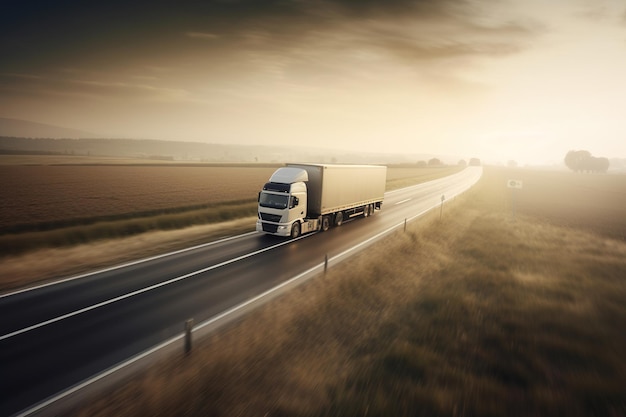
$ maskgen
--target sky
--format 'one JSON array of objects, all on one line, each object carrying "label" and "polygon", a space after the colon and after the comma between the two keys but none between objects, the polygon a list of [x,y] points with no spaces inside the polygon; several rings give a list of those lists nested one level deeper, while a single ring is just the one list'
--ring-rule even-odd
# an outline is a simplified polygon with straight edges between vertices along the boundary
[{"label": "sky", "polygon": [[117,1],[13,1],[5,2],[0,18],[0,116],[78,129],[112,137],[350,149],[361,152],[420,153],[481,158],[485,161],[537,164],[561,161],[569,149],[587,149],[595,156],[626,157],[626,2],[620,0],[309,0]]}]

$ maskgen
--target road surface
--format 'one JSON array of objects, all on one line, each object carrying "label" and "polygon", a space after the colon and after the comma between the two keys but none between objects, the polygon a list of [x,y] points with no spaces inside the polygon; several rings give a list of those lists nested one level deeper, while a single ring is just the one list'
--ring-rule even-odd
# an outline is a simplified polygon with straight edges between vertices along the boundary
[{"label": "road surface", "polygon": [[308,270],[316,273],[327,255],[330,266],[348,256],[355,245],[361,250],[369,243],[434,207],[438,208],[444,195],[447,200],[469,188],[481,177],[482,167],[469,167],[458,174],[415,186],[386,193],[382,210],[369,218],[358,218],[326,232],[306,235],[292,241],[254,232],[66,281],[0,297],[0,416],[27,414],[31,407],[164,341],[181,334],[185,320],[192,317],[195,323],[202,323],[284,283]]}]

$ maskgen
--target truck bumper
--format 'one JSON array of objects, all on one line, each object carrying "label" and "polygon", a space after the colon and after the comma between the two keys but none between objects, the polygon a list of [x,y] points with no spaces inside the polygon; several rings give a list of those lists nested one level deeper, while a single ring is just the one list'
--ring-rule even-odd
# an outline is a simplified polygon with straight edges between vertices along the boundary
[{"label": "truck bumper", "polygon": [[256,231],[259,232],[267,233],[275,235],[288,237],[291,233],[291,224],[280,224],[264,222],[260,220],[257,220],[256,225]]}]

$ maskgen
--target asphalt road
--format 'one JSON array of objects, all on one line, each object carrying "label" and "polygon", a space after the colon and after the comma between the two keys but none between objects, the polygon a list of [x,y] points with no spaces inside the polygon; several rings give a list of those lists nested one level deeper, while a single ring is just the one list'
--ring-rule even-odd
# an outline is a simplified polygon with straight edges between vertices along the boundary
[{"label": "asphalt road", "polygon": [[208,320],[321,264],[328,255],[330,267],[347,255],[346,251],[358,244],[366,243],[430,209],[440,205],[442,195],[449,199],[469,188],[481,177],[482,167],[469,167],[460,173],[424,184],[386,193],[382,210],[369,218],[357,218],[327,232],[310,234],[293,241],[255,233],[251,233],[155,258],[34,289],[2,296],[0,300],[0,416],[15,414],[127,359],[181,333],[184,321],[192,316],[196,324]]}]

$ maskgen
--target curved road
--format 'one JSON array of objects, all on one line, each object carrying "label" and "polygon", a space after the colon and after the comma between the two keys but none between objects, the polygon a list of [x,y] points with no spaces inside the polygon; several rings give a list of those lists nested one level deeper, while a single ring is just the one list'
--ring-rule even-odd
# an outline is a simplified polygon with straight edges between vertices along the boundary
[{"label": "curved road", "polygon": [[308,271],[310,275],[322,271],[325,255],[331,266],[356,250],[360,250],[373,241],[441,203],[442,194],[449,199],[471,187],[482,175],[482,167],[469,167],[458,174],[415,186],[386,193],[383,210],[368,218],[358,218],[326,232],[306,235],[294,241],[258,234],[254,232],[161,256],[28,290],[0,296],[0,415],[27,414],[29,407],[180,334],[185,320],[193,316],[195,323],[207,321]]}]

